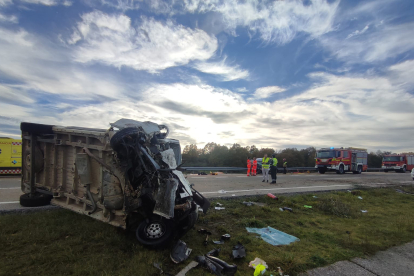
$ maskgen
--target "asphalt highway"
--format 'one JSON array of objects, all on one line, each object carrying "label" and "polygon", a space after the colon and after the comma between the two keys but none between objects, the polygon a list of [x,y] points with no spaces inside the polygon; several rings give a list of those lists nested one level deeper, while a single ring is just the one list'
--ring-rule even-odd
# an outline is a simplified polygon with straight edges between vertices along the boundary
[{"label": "asphalt highway", "polygon": [[[324,191],[354,189],[362,186],[369,187],[374,187],[400,185],[414,184],[414,182],[409,173],[396,173],[372,172],[359,175],[355,175],[351,173],[340,175],[333,173],[327,173],[322,175],[317,173],[306,173],[300,174],[294,173],[290,173],[286,175],[278,174],[277,184],[262,183],[262,175],[249,177],[243,174],[196,175],[186,175],[189,182],[195,184],[195,188],[207,198],[240,196],[251,195],[257,195],[271,193],[275,194],[305,192],[317,192]],[[20,176],[15,176],[11,177],[7,176],[0,176],[0,210],[23,209],[19,203],[19,197],[22,193],[20,187]]]}]

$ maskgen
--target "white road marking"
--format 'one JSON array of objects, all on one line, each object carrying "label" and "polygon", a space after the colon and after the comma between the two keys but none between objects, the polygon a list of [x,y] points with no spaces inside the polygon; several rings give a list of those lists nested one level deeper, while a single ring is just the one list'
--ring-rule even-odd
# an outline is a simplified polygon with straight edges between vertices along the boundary
[{"label": "white road marking", "polygon": [[10,188],[0,188],[0,190],[5,189],[22,189],[19,187],[14,187]]},{"label": "white road marking", "polygon": [[192,178],[198,179],[205,178],[207,177],[189,177]]},{"label": "white road marking", "polygon": [[19,203],[19,201],[14,201],[10,202],[0,202],[0,204],[12,204]]},{"label": "white road marking", "polygon": [[[279,188],[260,189],[242,190],[234,190],[224,191],[224,193],[240,193],[244,192],[263,191],[271,191],[284,190],[303,189],[321,188],[340,187],[351,187],[357,185],[364,186],[375,185],[379,185],[390,184],[388,183],[370,183],[368,184],[355,184],[337,185],[317,186],[309,186],[299,187]],[[216,191],[218,192],[203,192],[200,194],[214,194],[218,193],[223,194],[223,192],[222,192]],[[405,182],[399,182],[402,183],[407,183]]]}]

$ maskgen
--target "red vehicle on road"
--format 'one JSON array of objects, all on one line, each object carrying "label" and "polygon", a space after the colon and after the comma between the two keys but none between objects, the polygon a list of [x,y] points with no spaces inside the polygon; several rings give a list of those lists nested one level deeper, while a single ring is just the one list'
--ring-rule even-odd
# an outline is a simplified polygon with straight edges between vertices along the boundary
[{"label": "red vehicle on road", "polygon": [[398,154],[384,155],[383,157],[382,166],[382,170],[383,168],[385,173],[392,170],[396,172],[400,172],[404,173],[407,171],[411,171],[414,167],[414,153],[404,153],[402,154]]},{"label": "red vehicle on road", "polygon": [[347,148],[336,148],[333,147],[329,148],[324,148],[317,150],[316,155],[315,162],[316,160],[315,168],[322,174],[330,170],[334,171],[338,174],[343,174],[346,172],[352,172],[355,174],[360,174],[368,169],[367,160],[368,153],[366,149],[354,148],[351,147]]}]

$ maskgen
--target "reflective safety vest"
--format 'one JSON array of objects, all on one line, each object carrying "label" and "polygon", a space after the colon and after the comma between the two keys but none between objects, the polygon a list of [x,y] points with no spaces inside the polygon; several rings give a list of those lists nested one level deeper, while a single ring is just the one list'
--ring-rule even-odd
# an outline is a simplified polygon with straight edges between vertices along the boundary
[{"label": "reflective safety vest", "polygon": [[287,162],[284,162],[283,167],[287,167]]},{"label": "reflective safety vest", "polygon": [[265,169],[269,169],[269,162],[270,158],[266,157],[267,158],[263,158],[262,161],[262,168]]},{"label": "reflective safety vest", "polygon": [[272,166],[276,167],[278,162],[277,158],[272,158],[272,162],[271,166]]},{"label": "reflective safety vest", "polygon": [[247,160],[247,167],[251,167],[251,161],[249,160]]},{"label": "reflective safety vest", "polygon": [[253,160],[253,167],[257,167],[257,160]]}]

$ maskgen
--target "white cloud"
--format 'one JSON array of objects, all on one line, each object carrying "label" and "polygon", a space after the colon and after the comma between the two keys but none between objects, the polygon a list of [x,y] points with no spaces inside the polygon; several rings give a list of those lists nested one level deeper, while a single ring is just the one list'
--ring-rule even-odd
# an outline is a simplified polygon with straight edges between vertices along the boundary
[{"label": "white cloud", "polygon": [[329,32],[333,29],[334,16],[338,7],[339,1],[335,1],[331,3],[325,0],[315,0],[311,1],[307,4],[300,0],[284,1],[258,0],[248,0],[244,1],[232,0],[223,1],[219,0],[185,0],[183,1],[172,1],[169,8],[164,8],[164,13],[181,13],[183,8],[186,12],[197,13],[216,12],[222,16],[222,29],[234,35],[238,26],[247,27],[251,32],[258,33],[263,41],[270,43],[278,43],[282,44],[287,43],[294,39],[297,33],[303,32],[308,34],[312,37],[317,37]]},{"label": "white cloud", "polygon": [[366,62],[368,63],[381,61],[390,58],[395,57],[408,51],[414,49],[414,40],[412,39],[414,26],[414,23],[408,23],[404,24],[391,26],[381,26],[381,29],[369,33],[356,39],[348,39],[344,40],[340,35],[336,34],[324,36],[320,38],[322,45],[331,51],[336,57],[349,63],[357,63]]},{"label": "white cloud", "polygon": [[139,3],[137,2],[143,2],[139,0],[138,1],[134,0],[101,0],[101,3],[104,5],[118,9],[123,11],[139,9]]},{"label": "white cloud", "polygon": [[237,88],[236,91],[240,93],[243,93],[248,92],[247,88],[245,87],[240,87],[242,88]]},{"label": "white cloud", "polygon": [[114,77],[95,73],[72,65],[66,48],[59,48],[49,42],[45,39],[39,36],[31,34],[24,30],[11,31],[6,29],[0,28],[0,73],[4,79],[22,84],[19,88],[24,91],[39,91],[42,93],[50,93],[66,97],[77,99],[97,99],[103,96],[111,98],[115,97],[119,98],[123,93],[125,86],[120,82],[115,81]]},{"label": "white cloud", "polygon": [[71,6],[72,4],[72,2],[65,0],[21,0],[19,1],[24,2],[30,4],[39,4],[49,6],[54,6],[58,5]]},{"label": "white cloud", "polygon": [[19,23],[18,22],[18,18],[14,15],[5,15],[1,13],[0,14],[0,22]]},{"label": "white cloud", "polygon": [[264,99],[270,97],[272,94],[279,93],[286,91],[286,89],[278,86],[266,86],[268,87],[263,87],[256,89],[255,94],[254,92],[254,97],[260,99]]},{"label": "white cloud", "polygon": [[0,6],[6,6],[10,4],[12,4],[12,0],[0,0]]},{"label": "white cloud", "polygon": [[346,39],[348,39],[355,36],[360,35],[364,33],[368,30],[369,26],[367,25],[361,30],[356,30],[348,35]]},{"label": "white cloud", "polygon": [[210,74],[219,75],[222,79],[224,81],[232,81],[242,79],[248,79],[249,75],[249,71],[247,70],[241,69],[239,65],[231,66],[226,64],[226,59],[221,60],[223,61],[217,62],[198,62],[194,64],[194,68],[202,72]]},{"label": "white cloud", "polygon": [[[129,17],[125,15],[109,15],[99,11],[95,11],[90,13],[82,15],[82,21],[78,23],[76,32],[69,41],[71,43],[76,43],[77,49],[75,55],[76,61],[84,63],[89,62],[99,62],[116,67],[127,66],[139,70],[146,70],[152,73],[156,73],[161,70],[175,66],[184,65],[194,60],[206,60],[212,57],[218,46],[217,39],[198,29],[193,30],[184,26],[175,24],[171,21],[163,23],[150,18],[143,17],[140,24],[136,28],[131,25],[131,21]],[[80,35],[82,39],[78,39]]]}]

